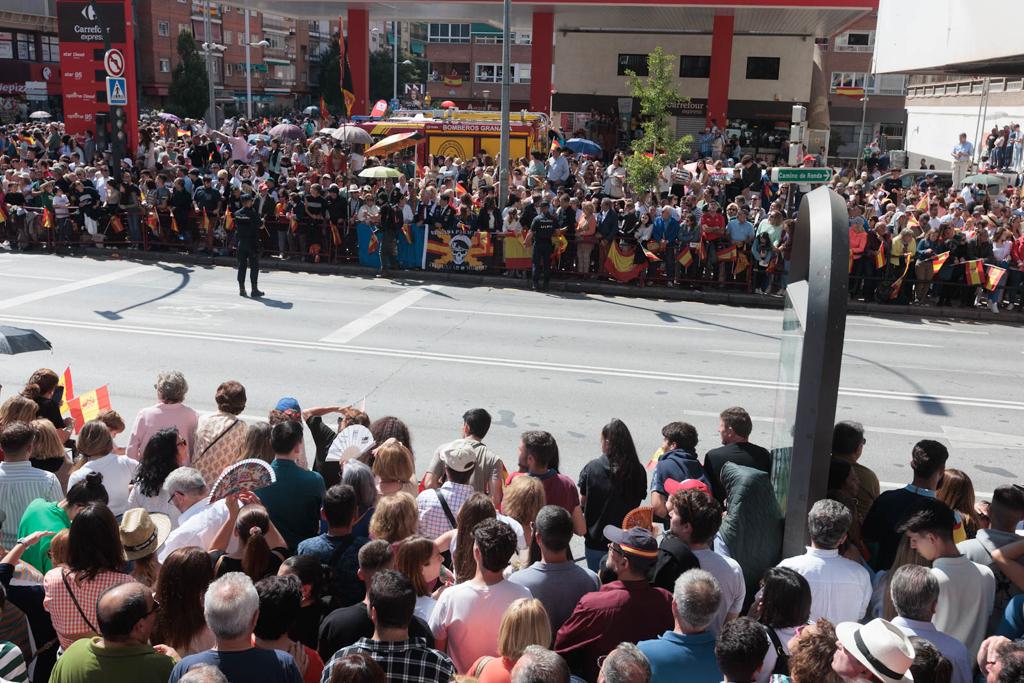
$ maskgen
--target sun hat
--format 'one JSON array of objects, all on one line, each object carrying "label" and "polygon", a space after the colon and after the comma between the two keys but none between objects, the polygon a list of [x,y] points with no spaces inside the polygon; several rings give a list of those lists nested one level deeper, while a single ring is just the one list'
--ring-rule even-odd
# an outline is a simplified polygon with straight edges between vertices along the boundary
[{"label": "sun hat", "polygon": [[161,513],[150,513],[142,508],[134,508],[126,511],[122,517],[119,529],[121,540],[124,548],[126,559],[130,561],[146,557],[156,552],[163,544],[170,533],[172,524],[168,515]]},{"label": "sun hat", "polygon": [[879,617],[863,625],[855,622],[842,622],[836,626],[837,637],[843,648],[867,668],[884,683],[898,683],[914,680],[909,670],[915,659],[915,650],[908,636],[889,622]]}]

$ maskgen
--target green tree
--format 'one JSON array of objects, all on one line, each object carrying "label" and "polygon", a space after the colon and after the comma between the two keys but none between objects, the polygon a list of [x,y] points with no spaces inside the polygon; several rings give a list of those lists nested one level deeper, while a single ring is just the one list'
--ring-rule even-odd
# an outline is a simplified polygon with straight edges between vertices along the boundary
[{"label": "green tree", "polygon": [[191,118],[201,118],[206,114],[209,103],[209,84],[205,61],[199,51],[195,40],[191,32],[183,31],[178,35],[177,48],[179,60],[172,73],[172,81],[169,87],[169,110],[181,116]]},{"label": "green tree", "polygon": [[627,70],[628,81],[632,96],[640,100],[640,110],[642,135],[632,142],[632,154],[625,161],[627,178],[634,189],[653,188],[656,184],[659,171],[689,152],[690,136],[678,137],[670,124],[669,110],[671,106],[687,100],[673,88],[674,57],[667,54],[659,47],[648,55],[648,77],[642,78]]},{"label": "green tree", "polygon": [[[343,100],[340,89],[340,52],[337,40],[333,40],[329,50],[321,56],[320,69],[320,91],[332,112],[337,113],[343,111]],[[393,51],[389,48],[383,48],[370,54],[369,69],[369,99],[371,104],[381,99],[390,102],[393,92]],[[417,83],[423,81],[426,68],[425,60],[400,51],[398,72],[399,94],[401,99],[405,83]],[[408,65],[402,62],[411,61]]]},{"label": "green tree", "polygon": [[341,93],[339,61],[340,51],[336,34],[335,39],[331,41],[328,51],[321,54],[320,61],[319,90],[332,113],[343,113],[344,103]]}]

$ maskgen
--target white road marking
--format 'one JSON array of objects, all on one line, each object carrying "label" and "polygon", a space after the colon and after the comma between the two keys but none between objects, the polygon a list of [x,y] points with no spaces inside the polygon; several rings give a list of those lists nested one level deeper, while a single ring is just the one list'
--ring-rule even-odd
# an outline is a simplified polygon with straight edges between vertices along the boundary
[{"label": "white road marking", "polygon": [[411,306],[417,301],[432,291],[425,287],[416,287],[392,299],[322,338],[320,342],[343,344],[352,340],[405,309]]},{"label": "white road marking", "polygon": [[[718,387],[725,386],[775,391],[781,388],[788,391],[796,390],[793,384],[781,385],[774,381],[720,376],[662,372],[625,368],[611,368],[510,358],[500,358],[377,347],[366,347],[280,338],[246,337],[218,333],[100,323],[87,323],[54,319],[14,316],[0,316],[0,320],[41,325],[134,334],[214,341],[286,348],[298,348],[349,354],[485,366],[503,367],[515,370],[526,369],[551,372],[706,385]],[[923,394],[853,387],[840,387],[839,395],[872,399],[963,406],[967,407],[1024,411],[1024,403],[992,399],[986,400],[965,396]]]},{"label": "white road marking", "polygon": [[14,307],[71,292],[76,292],[85,288],[118,280],[143,272],[152,270],[152,266],[144,265],[115,271],[91,278],[71,282],[47,289],[40,290],[0,301],[0,310],[6,310]]},{"label": "white road marking", "polygon": [[[668,323],[646,323],[616,320],[524,314],[453,308],[422,306],[411,306],[409,310],[414,310],[499,317],[544,320],[572,323],[597,324],[605,326],[625,326],[651,328],[675,331],[717,332],[718,331],[711,323],[700,326],[677,325]],[[876,340],[868,339],[846,338],[846,342],[926,348],[943,348],[942,346],[930,344]]]},{"label": "white road marking", "polygon": [[8,273],[0,272],[0,277],[6,277],[16,279],[33,279],[38,280],[59,281],[68,282],[77,281],[76,278],[34,275],[30,275],[19,273]]}]

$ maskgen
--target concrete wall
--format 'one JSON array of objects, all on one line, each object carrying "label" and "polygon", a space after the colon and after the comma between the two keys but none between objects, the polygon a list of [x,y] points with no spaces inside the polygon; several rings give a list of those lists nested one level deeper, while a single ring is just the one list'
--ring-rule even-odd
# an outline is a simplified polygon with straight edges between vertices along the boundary
[{"label": "concrete wall", "polygon": [[[906,148],[910,157],[909,166],[916,169],[922,157],[929,163],[934,163],[937,169],[950,169],[952,149],[957,143],[959,133],[966,132],[970,141],[974,141],[979,111],[977,101],[971,106],[955,105],[925,106],[907,102],[907,117]],[[1002,105],[995,106],[990,102],[983,128],[984,136],[994,125],[999,127],[1024,120],[1024,103],[1012,106]]]},{"label": "concrete wall", "polygon": [[[675,56],[674,74],[678,74],[678,56],[683,55],[711,55],[711,35],[658,35],[611,33],[561,33],[556,30],[554,88],[557,92],[619,96],[630,95],[626,76],[617,76],[617,61],[619,53],[648,54],[660,45],[668,54]],[[810,95],[811,72],[808,66],[812,58],[813,40],[809,38],[736,35],[733,44],[729,98],[736,100],[769,100],[806,102]],[[748,56],[781,58],[779,80],[746,80],[746,61]],[[676,78],[678,92],[687,97],[707,98],[708,79]]]}]

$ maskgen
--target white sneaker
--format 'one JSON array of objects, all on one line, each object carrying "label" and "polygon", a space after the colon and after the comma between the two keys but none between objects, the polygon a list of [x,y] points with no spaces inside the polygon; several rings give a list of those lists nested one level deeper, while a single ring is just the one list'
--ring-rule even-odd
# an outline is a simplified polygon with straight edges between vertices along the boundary
[{"label": "white sneaker", "polygon": [[993,300],[990,304],[990,310],[994,313],[999,313],[999,307],[997,302]]}]

